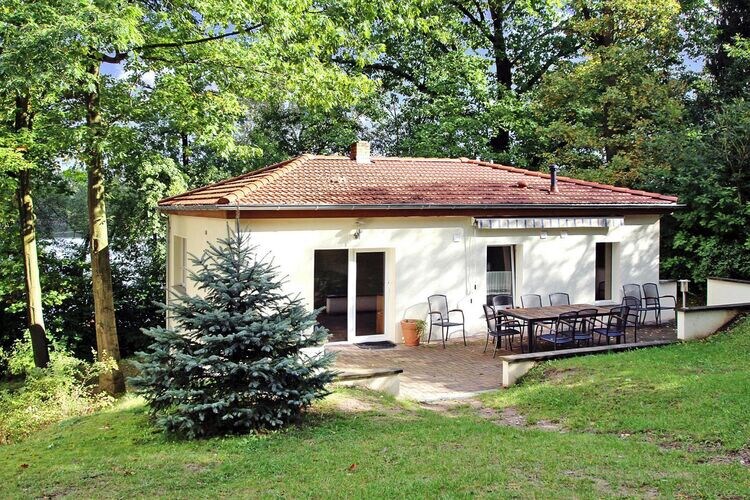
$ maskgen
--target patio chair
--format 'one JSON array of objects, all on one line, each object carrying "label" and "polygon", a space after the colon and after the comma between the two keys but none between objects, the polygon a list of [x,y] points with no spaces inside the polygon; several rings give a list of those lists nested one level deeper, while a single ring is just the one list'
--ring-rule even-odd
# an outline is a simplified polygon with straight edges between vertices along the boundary
[{"label": "patio chair", "polygon": [[513,351],[513,337],[518,335],[520,339],[521,352],[523,353],[523,328],[518,321],[512,320],[500,310],[496,310],[493,306],[483,305],[484,312],[487,325],[487,334],[484,352],[486,352],[490,337],[493,337],[494,348],[493,353],[493,359],[504,337],[509,350]]},{"label": "patio chair", "polygon": [[625,284],[623,287],[623,300],[628,297],[634,300],[630,301],[629,307],[634,307],[636,308],[635,312],[638,317],[638,322],[642,324],[645,320],[645,317],[647,310],[644,305],[642,292],[640,284]]},{"label": "patio chair", "polygon": [[[661,310],[676,310],[676,298],[671,295],[659,295],[658,285],[654,283],[645,283],[642,288],[644,297],[643,298],[644,306],[646,310],[646,314],[650,311],[654,311],[656,319],[657,325],[661,325]],[[668,299],[665,303],[664,299]]]},{"label": "patio chair", "polygon": [[[466,338],[464,314],[461,309],[448,309],[448,303],[446,295],[436,295],[428,296],[428,302],[430,325],[427,343],[429,344],[434,326],[440,327],[443,348],[445,348],[445,341],[448,339],[450,327],[461,326],[462,329],[464,345],[466,345]],[[460,320],[451,319],[460,313]]]},{"label": "patio chair", "polygon": [[633,328],[633,334],[634,342],[637,342],[638,326],[639,321],[639,317],[638,313],[639,303],[637,299],[633,297],[628,296],[624,297],[621,305],[628,307],[628,313],[625,317],[626,324],[626,328]]},{"label": "patio chair", "polygon": [[506,294],[500,294],[492,297],[492,306],[497,310],[505,309],[513,307],[513,299],[512,295]]},{"label": "patio chair", "polygon": [[570,305],[570,299],[568,293],[557,292],[559,293],[553,293],[549,295],[550,306]]},{"label": "patio chair", "polygon": [[593,344],[593,330],[596,326],[597,316],[599,314],[599,310],[595,308],[588,308],[577,311],[576,324],[573,334],[573,339],[577,346],[580,346],[582,342],[589,346]]},{"label": "patio chair", "polygon": [[[493,296],[492,301],[492,305],[496,311],[500,311],[504,309],[513,308],[514,306],[513,296],[508,294],[501,294]],[[514,319],[514,321],[520,324],[521,328],[527,328],[527,322],[519,319]]]},{"label": "patio chair", "polygon": [[521,303],[523,308],[531,308],[542,307],[542,300],[541,295],[535,294],[527,294],[521,296]]},{"label": "patio chair", "polygon": [[610,344],[610,339],[615,338],[618,344],[625,339],[626,329],[626,318],[629,313],[629,306],[618,306],[611,309],[606,324],[602,322],[600,323],[604,326],[593,329],[593,333],[599,335],[599,343],[604,336],[607,340],[607,344]]},{"label": "patio chair", "polygon": [[552,326],[543,325],[541,331],[544,332],[537,336],[537,340],[553,344],[553,349],[556,350],[558,345],[572,344],[574,341],[574,335],[578,322],[578,312],[574,311],[560,314]]}]

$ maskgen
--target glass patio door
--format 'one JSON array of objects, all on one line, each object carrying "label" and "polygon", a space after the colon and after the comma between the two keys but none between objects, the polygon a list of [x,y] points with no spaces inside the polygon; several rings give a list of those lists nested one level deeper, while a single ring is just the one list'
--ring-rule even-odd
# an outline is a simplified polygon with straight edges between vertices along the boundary
[{"label": "glass patio door", "polygon": [[353,260],[354,270],[354,279],[350,281],[350,301],[353,320],[349,330],[349,341],[354,342],[373,341],[382,340],[385,336],[386,257],[385,251],[355,251]]}]

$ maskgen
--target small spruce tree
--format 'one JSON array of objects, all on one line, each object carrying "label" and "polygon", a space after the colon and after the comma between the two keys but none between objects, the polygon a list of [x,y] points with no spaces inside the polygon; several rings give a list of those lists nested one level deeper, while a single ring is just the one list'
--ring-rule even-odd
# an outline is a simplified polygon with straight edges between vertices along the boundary
[{"label": "small spruce tree", "polygon": [[172,328],[143,329],[153,340],[139,363],[141,374],[130,380],[136,390],[146,398],[159,428],[190,438],[277,428],[296,420],[312,402],[328,393],[326,387],[334,375],[329,369],[332,359],[330,355],[307,356],[300,349],[320,345],[325,339],[328,331],[316,324],[316,313],[307,311],[300,300],[285,294],[276,268],[267,257],[259,257],[255,246],[249,245],[249,235],[228,229],[228,237],[210,245],[200,258],[190,257],[198,271],[190,274],[200,293],[194,295],[174,294],[169,304],[161,306],[170,317]]}]

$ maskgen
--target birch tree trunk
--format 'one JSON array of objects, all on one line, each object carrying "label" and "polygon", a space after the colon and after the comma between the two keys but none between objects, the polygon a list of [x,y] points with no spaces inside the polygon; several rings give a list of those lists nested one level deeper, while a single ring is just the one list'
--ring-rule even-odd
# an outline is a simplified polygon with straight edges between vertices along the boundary
[{"label": "birch tree trunk", "polygon": [[104,170],[102,151],[103,130],[100,109],[99,80],[99,63],[92,63],[88,73],[95,83],[94,88],[85,95],[86,115],[86,122],[89,134],[87,149],[88,205],[88,216],[90,240],[93,298],[94,302],[97,349],[99,359],[111,358],[118,365],[101,373],[99,381],[101,389],[113,395],[120,394],[125,391],[124,377],[119,369],[120,352],[116,328],[112,283],[105,201]]},{"label": "birch tree trunk", "polygon": [[[17,198],[19,213],[20,234],[22,242],[22,251],[24,266],[26,298],[28,325],[30,331],[35,367],[45,368],[49,362],[49,353],[43,316],[42,295],[38,262],[35,226],[36,221],[31,193],[30,173],[28,169],[20,170],[18,177]],[[27,96],[17,96],[14,126],[16,132],[31,130],[32,124],[29,100]]]}]

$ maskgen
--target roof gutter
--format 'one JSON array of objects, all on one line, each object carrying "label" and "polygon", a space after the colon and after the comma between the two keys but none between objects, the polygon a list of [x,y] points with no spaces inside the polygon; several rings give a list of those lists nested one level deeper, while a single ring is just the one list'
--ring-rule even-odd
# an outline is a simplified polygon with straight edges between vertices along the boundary
[{"label": "roof gutter", "polygon": [[334,210],[338,211],[355,210],[490,210],[500,209],[507,210],[526,210],[535,209],[550,210],[583,209],[631,210],[644,209],[661,209],[665,211],[678,210],[684,208],[685,204],[671,203],[609,204],[597,204],[581,203],[579,204],[502,204],[468,205],[412,204],[389,204],[367,205],[356,204],[338,205],[275,205],[271,204],[237,205],[224,204],[220,205],[163,205],[156,207],[160,211],[214,211],[218,210],[229,211],[298,211],[325,211]]}]

